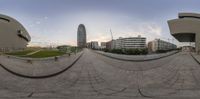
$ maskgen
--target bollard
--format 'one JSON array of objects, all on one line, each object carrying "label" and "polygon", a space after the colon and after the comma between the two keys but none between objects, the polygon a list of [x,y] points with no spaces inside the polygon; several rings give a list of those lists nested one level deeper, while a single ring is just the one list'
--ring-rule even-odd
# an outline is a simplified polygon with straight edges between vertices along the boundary
[{"label": "bollard", "polygon": [[58,61],[58,57],[56,55],[54,58],[55,61]]},{"label": "bollard", "polygon": [[28,59],[27,62],[28,63],[32,64],[32,60]]}]

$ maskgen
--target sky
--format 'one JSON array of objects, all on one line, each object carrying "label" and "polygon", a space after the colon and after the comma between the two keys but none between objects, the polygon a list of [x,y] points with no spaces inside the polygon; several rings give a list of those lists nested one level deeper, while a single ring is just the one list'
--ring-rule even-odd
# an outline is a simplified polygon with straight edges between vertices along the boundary
[{"label": "sky", "polygon": [[177,18],[179,12],[191,12],[200,13],[200,0],[0,0],[0,14],[7,15],[16,19],[26,28],[29,33],[31,37],[31,41],[28,46],[39,46],[62,45],[76,45],[77,41],[77,29],[79,24],[84,24],[86,28],[87,34],[87,41],[94,41],[103,42],[111,40],[110,28],[112,30],[114,39],[121,37],[134,37],[140,35],[147,38],[147,42],[157,38],[167,41],[172,42],[178,45],[183,45],[174,39],[170,34],[167,22],[168,20]]}]

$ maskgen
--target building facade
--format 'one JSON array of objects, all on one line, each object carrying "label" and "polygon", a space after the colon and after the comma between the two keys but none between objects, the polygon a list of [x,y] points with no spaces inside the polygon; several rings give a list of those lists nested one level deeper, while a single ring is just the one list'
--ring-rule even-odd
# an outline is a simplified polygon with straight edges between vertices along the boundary
[{"label": "building facade", "polygon": [[104,47],[106,47],[106,42],[101,42],[101,46]]},{"label": "building facade", "polygon": [[81,48],[85,48],[87,44],[85,43],[87,42],[86,39],[86,29],[84,25],[82,24],[81,23],[78,27],[77,36],[77,46]]},{"label": "building facade", "polygon": [[97,41],[92,41],[87,43],[87,48],[95,49],[99,49],[99,46]]},{"label": "building facade", "polygon": [[195,48],[191,46],[183,46],[181,50],[184,52],[195,52]]},{"label": "building facade", "polygon": [[148,45],[148,50],[150,53],[160,51],[166,51],[175,49],[178,47],[176,45],[169,42],[164,41],[159,39],[155,39],[155,40],[149,42]]},{"label": "building facade", "polygon": [[99,49],[99,46],[97,41],[91,41],[91,48],[94,49]]},{"label": "building facade", "polygon": [[106,42],[106,49],[110,49],[109,50],[117,48],[116,47],[116,40],[113,40]]},{"label": "building facade", "polygon": [[200,27],[199,29],[200,23],[200,14],[196,13],[179,13],[178,18],[176,19],[170,20],[168,21],[169,29],[171,33],[171,35],[175,37],[178,41],[183,42],[195,42],[195,49],[198,54],[200,54]]},{"label": "building facade", "polygon": [[18,50],[20,50],[25,49],[28,44],[29,41],[30,43],[31,38],[29,34],[25,28],[16,20],[8,16],[0,14],[0,51],[3,52]]},{"label": "building facade", "polygon": [[101,49],[105,49],[106,47],[106,42],[101,42],[100,50]]},{"label": "building facade", "polygon": [[124,38],[120,37],[120,38],[116,40],[115,45],[115,49],[141,49],[146,48],[146,38],[144,37],[139,36],[137,37],[132,37]]},{"label": "building facade", "polygon": [[91,48],[91,42],[87,42],[86,44],[87,48]]}]

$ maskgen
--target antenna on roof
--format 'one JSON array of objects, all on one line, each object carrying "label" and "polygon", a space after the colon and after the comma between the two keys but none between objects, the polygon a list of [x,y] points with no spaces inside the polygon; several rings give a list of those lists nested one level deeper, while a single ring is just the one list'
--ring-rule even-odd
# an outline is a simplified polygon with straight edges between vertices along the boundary
[{"label": "antenna on roof", "polygon": [[113,34],[111,29],[110,28],[111,38],[113,41]]}]

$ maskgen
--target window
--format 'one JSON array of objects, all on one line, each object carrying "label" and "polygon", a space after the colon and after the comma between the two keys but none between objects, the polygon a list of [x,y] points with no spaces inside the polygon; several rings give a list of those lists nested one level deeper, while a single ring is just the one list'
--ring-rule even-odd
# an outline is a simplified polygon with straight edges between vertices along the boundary
[{"label": "window", "polygon": [[0,20],[7,21],[5,22],[10,22],[10,20],[5,18],[0,17]]},{"label": "window", "polygon": [[26,37],[29,37],[26,35],[25,37],[22,30],[18,30],[17,33],[18,36],[22,38],[28,42],[30,40]]}]

